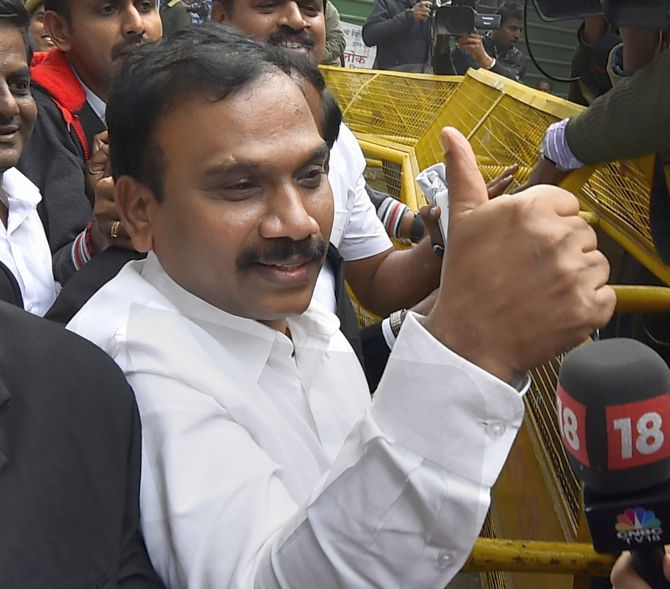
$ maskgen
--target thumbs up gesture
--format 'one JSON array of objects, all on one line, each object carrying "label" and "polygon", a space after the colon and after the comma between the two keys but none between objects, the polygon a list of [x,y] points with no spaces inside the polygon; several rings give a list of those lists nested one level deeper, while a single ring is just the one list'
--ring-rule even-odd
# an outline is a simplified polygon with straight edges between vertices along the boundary
[{"label": "thumbs up gesture", "polygon": [[466,139],[456,129],[444,128],[441,137],[448,171],[450,204],[448,243],[442,269],[440,294],[425,322],[426,329],[451,350],[504,381],[513,382],[528,370],[581,343],[596,329],[604,325],[614,312],[615,292],[608,286],[609,264],[597,247],[596,233],[578,215],[578,200],[568,192],[553,186],[536,186],[515,195],[504,195],[490,201],[472,149]]}]

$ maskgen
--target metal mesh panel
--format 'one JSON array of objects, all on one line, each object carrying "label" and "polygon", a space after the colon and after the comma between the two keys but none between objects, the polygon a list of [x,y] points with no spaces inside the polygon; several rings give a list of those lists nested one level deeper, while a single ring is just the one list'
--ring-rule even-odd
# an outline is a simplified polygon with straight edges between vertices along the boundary
[{"label": "metal mesh panel", "polygon": [[336,96],[346,122],[355,133],[370,135],[407,145],[414,145],[434,123],[434,117],[430,114],[439,110],[459,86],[460,77],[440,77],[428,75],[413,75],[390,72],[373,72],[369,69],[362,74],[357,70],[323,67],[322,70],[328,86]]},{"label": "metal mesh panel", "polygon": [[[520,167],[510,191],[525,181],[538,155],[538,147],[548,125],[562,118],[578,114],[583,108],[559,98],[545,94],[482,70],[470,70],[466,77],[449,77],[324,67],[323,72],[343,111],[344,119],[360,139],[382,141],[386,147],[397,150],[398,158],[368,156],[377,164],[368,168],[368,176],[372,185],[416,206],[417,200],[416,187],[410,182],[401,183],[402,174],[411,175],[417,170],[399,167],[402,155],[411,152],[413,161],[420,170],[443,159],[438,133],[445,126],[454,126],[470,139],[484,176],[487,180],[499,174],[507,166],[517,162]],[[642,262],[665,281],[670,280],[670,269],[658,259],[652,244],[648,219],[649,172],[637,162],[619,163],[604,167],[596,172],[577,194],[583,205],[614,224],[614,238],[626,247],[631,241],[640,246],[648,258]]]},{"label": "metal mesh panel", "polygon": [[566,539],[574,540],[577,535],[579,520],[581,486],[570,466],[560,436],[555,406],[555,392],[558,379],[558,372],[562,356],[531,371],[533,382],[531,389],[525,397],[527,416],[533,426],[529,430],[536,454],[544,458],[539,462],[544,468],[544,477],[547,482],[547,488],[554,499]]}]

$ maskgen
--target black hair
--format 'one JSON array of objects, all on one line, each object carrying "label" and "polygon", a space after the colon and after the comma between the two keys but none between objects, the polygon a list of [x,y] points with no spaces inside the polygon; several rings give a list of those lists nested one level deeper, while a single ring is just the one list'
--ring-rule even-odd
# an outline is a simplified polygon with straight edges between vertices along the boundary
[{"label": "black hair", "polygon": [[19,31],[23,39],[26,52],[26,58],[29,65],[32,59],[32,50],[29,33],[30,21],[30,15],[20,0],[0,0],[0,23],[9,23],[15,26]]},{"label": "black hair", "polygon": [[55,12],[64,18],[68,21],[70,16],[69,9],[68,0],[44,0],[44,6],[45,10],[50,10]]},{"label": "black hair", "polygon": [[295,79],[296,75],[314,86],[324,99],[322,105],[324,139],[331,147],[336,138],[341,120],[341,113],[335,101],[325,92],[325,84],[317,68],[304,57],[251,39],[222,24],[207,24],[196,27],[186,27],[159,42],[139,47],[126,61],[119,75],[113,84],[106,111],[109,134],[112,174],[115,179],[122,175],[128,175],[147,185],[159,201],[163,198],[163,154],[152,139],[152,134],[159,120],[168,114],[172,106],[192,97],[198,96],[221,100],[266,75],[282,71]]},{"label": "black hair", "polygon": [[495,13],[501,16],[501,26],[509,20],[518,20],[523,21],[524,17],[523,7],[519,3],[515,2],[504,2],[498,9]]}]

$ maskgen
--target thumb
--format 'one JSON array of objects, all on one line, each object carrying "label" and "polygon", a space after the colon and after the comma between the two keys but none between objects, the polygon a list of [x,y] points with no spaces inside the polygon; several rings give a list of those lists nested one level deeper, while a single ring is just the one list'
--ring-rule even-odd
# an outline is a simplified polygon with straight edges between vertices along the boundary
[{"label": "thumb", "polygon": [[453,128],[445,127],[441,133],[441,141],[445,156],[449,196],[449,223],[455,217],[459,216],[489,201],[486,185],[478,167],[474,153],[467,140],[460,132]]}]

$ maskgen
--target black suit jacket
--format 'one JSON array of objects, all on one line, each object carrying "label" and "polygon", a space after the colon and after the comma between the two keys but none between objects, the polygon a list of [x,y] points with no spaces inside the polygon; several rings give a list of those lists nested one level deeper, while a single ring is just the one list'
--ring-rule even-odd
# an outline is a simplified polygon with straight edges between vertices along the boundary
[{"label": "black suit jacket", "polygon": [[132,391],[115,363],[92,344],[54,324],[31,315],[4,302],[0,302],[0,531],[0,589],[87,589],[121,587],[128,589],[162,586],[151,566],[139,533],[140,423]]}]

